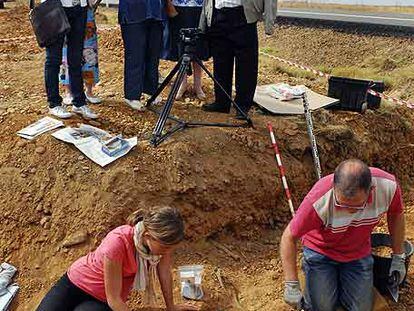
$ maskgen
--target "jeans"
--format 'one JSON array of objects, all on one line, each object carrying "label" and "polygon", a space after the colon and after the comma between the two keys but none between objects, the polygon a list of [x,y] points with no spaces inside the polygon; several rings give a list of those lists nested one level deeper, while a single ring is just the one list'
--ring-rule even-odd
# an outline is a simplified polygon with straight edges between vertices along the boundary
[{"label": "jeans", "polygon": [[127,24],[121,24],[121,29],[125,52],[124,77],[124,94],[126,99],[133,100],[139,100],[143,92],[150,95],[154,94],[158,86],[158,69],[160,53],[162,45],[162,41],[163,25],[161,21],[150,19],[139,23]]},{"label": "jeans", "polygon": [[[66,35],[67,41],[67,57],[70,80],[70,90],[73,97],[73,103],[77,108],[85,105],[86,101],[83,86],[82,71],[82,61],[83,45],[86,22],[87,7],[76,6],[71,8],[63,7],[71,27],[70,32]],[[48,103],[51,109],[62,104],[62,98],[59,94],[59,73],[62,60],[62,50],[64,42],[64,36],[50,45],[46,47],[45,78],[45,83]]]},{"label": "jeans", "polygon": [[306,309],[314,311],[335,311],[338,306],[342,306],[346,311],[371,311],[373,303],[373,259],[371,255],[364,258],[345,263],[335,261],[327,257],[308,248],[304,247],[302,267],[306,277],[305,300]]},{"label": "jeans", "polygon": [[91,296],[76,286],[71,282],[65,273],[50,290],[43,299],[37,309],[37,311],[110,311],[112,310],[106,302],[102,302]]}]

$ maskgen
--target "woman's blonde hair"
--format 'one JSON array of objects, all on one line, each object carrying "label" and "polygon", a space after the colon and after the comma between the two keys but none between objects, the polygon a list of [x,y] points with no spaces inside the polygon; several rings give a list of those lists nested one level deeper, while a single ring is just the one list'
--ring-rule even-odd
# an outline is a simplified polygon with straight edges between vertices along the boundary
[{"label": "woman's blonde hair", "polygon": [[127,219],[127,223],[132,226],[135,226],[138,222],[143,221],[144,228],[152,237],[160,241],[161,243],[171,245],[178,243],[184,239],[184,222],[178,209],[167,206],[157,206],[149,210],[140,209],[132,213]]}]

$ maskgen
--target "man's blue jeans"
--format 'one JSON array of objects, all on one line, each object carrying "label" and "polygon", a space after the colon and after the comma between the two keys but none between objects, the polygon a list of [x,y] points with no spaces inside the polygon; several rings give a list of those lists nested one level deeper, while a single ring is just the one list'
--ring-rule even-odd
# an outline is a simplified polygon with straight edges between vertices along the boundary
[{"label": "man's blue jeans", "polygon": [[162,45],[163,25],[161,21],[150,19],[138,23],[126,24],[121,24],[121,31],[124,44],[125,53],[124,74],[124,90],[125,98],[131,100],[139,100],[143,92],[150,95],[154,94],[158,86],[158,68],[161,49]]},{"label": "man's blue jeans", "polygon": [[346,311],[371,311],[373,303],[373,258],[370,256],[357,260],[345,263],[335,261],[304,246],[302,267],[305,274],[306,281],[305,296],[305,302],[307,310],[318,311],[335,311],[338,306],[342,306]]},{"label": "man's blue jeans", "polygon": [[[85,105],[86,101],[83,89],[82,68],[82,63],[83,45],[86,22],[87,7],[76,6],[74,7],[64,7],[65,12],[71,27],[70,32],[66,35],[68,48],[67,52],[67,56],[70,80],[70,90],[73,97],[73,104],[78,107]],[[62,104],[62,98],[59,94],[59,73],[62,60],[62,50],[64,42],[64,38],[63,37],[46,47],[45,78],[45,83],[48,103],[51,109]]]}]

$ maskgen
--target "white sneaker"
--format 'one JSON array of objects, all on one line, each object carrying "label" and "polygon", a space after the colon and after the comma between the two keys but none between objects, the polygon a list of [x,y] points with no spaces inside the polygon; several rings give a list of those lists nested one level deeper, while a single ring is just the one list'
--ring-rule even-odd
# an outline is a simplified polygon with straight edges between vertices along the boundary
[{"label": "white sneaker", "polygon": [[82,115],[83,118],[88,119],[97,119],[98,117],[98,115],[91,110],[87,105],[84,105],[80,107],[73,106],[72,111],[73,112]]},{"label": "white sneaker", "polygon": [[50,114],[57,117],[62,119],[66,119],[72,117],[72,113],[66,110],[66,108],[62,106],[57,106],[53,108],[49,108],[49,114]]},{"label": "white sneaker", "polygon": [[134,100],[124,99],[126,104],[133,109],[139,111],[145,111],[145,105],[139,100]]},{"label": "white sneaker", "polygon": [[63,103],[68,106],[71,105],[72,105],[72,103],[73,97],[69,95],[66,95],[63,99]]},{"label": "white sneaker", "polygon": [[103,101],[98,97],[94,96],[88,96],[86,92],[85,91],[85,96],[88,102],[92,104],[99,104]]}]

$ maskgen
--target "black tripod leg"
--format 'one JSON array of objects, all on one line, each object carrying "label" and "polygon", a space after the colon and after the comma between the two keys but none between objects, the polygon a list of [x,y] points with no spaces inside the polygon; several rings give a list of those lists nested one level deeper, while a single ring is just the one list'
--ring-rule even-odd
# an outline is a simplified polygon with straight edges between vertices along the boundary
[{"label": "black tripod leg", "polygon": [[154,145],[157,145],[162,137],[162,131],[164,127],[173,105],[177,92],[183,81],[187,72],[188,67],[190,64],[189,60],[183,59],[178,70],[178,74],[170,92],[166,102],[161,112],[158,120],[156,124],[153,132],[153,136],[150,142]]},{"label": "black tripod leg", "polygon": [[232,98],[225,90],[219,82],[215,79],[213,75],[197,57],[194,57],[193,61],[197,63],[203,70],[219,87],[224,93],[228,99],[229,99],[236,109],[244,118],[249,124],[251,126],[253,126],[252,121],[248,115],[244,112]]},{"label": "black tripod leg", "polygon": [[146,106],[150,106],[161,92],[165,89],[178,71],[181,65],[182,61],[182,56],[172,70],[164,80],[153,95],[149,98],[146,104]]}]

